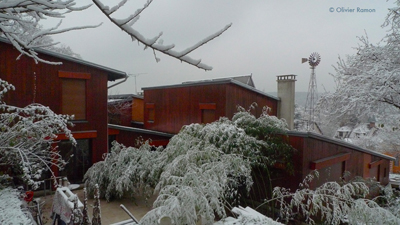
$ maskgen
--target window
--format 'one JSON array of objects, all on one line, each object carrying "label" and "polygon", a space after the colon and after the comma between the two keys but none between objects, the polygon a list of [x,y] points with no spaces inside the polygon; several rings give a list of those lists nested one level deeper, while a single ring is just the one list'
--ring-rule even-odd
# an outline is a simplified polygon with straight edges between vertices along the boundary
[{"label": "window", "polygon": [[59,71],[59,77],[61,78],[62,90],[61,108],[62,114],[74,115],[74,120],[86,120],[86,80],[90,78],[90,74],[80,73],[65,72]]},{"label": "window", "polygon": [[202,114],[201,123],[211,123],[215,121],[215,110],[211,109],[202,109],[201,112]]},{"label": "window", "polygon": [[91,160],[92,154],[90,144],[90,139],[77,139],[77,146],[72,145],[72,141],[61,141],[59,144],[58,149],[61,155],[64,160],[68,161],[68,163],[63,170],[59,172],[61,176],[67,176],[68,180],[72,183],[82,183],[84,175],[91,166],[92,165]]},{"label": "window", "polygon": [[155,119],[155,107],[154,103],[146,103],[147,117],[148,115],[147,122],[152,123],[154,123]]},{"label": "window", "polygon": [[201,123],[205,124],[207,123],[211,123],[215,121],[216,120],[216,116],[215,112],[216,108],[216,104],[214,103],[201,103],[199,104],[200,114],[200,119]]}]

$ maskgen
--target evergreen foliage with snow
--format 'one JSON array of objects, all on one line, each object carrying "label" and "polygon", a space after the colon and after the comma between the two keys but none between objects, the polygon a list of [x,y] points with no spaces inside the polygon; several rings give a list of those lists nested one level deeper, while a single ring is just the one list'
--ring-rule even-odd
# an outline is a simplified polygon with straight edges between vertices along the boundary
[{"label": "evergreen foliage with snow", "polygon": [[49,171],[53,173],[50,168],[52,165],[62,169],[66,163],[56,149],[51,146],[58,134],[63,133],[69,138],[74,141],[71,132],[68,128],[69,122],[68,123],[69,116],[55,114],[49,107],[34,103],[22,108],[14,106],[8,105],[1,100],[6,92],[14,89],[14,86],[5,81],[0,79],[0,135],[0,165],[11,166],[13,175],[20,175],[22,180],[32,187],[32,189],[36,189],[42,181],[39,180],[45,171]]},{"label": "evergreen foliage with snow", "polygon": [[249,191],[253,183],[251,174],[252,166],[258,166],[265,167],[273,165],[277,159],[289,160],[293,151],[291,147],[283,142],[278,134],[284,133],[287,128],[287,124],[273,116],[268,116],[266,107],[261,117],[257,118],[241,107],[231,120],[222,117],[218,121],[208,124],[193,124],[184,126],[180,132],[172,138],[166,148],[152,151],[147,142],[139,148],[125,147],[116,143],[103,162],[97,163],[91,167],[85,175],[89,191],[93,189],[97,182],[105,192],[104,196],[109,200],[112,197],[121,197],[125,192],[136,193],[153,187],[158,196],[153,205],[154,209],[147,213],[140,221],[144,224],[156,224],[159,218],[169,216],[176,224],[193,224],[200,220],[207,223],[213,222],[216,214],[221,218],[226,217],[225,209],[237,195],[239,188]]}]

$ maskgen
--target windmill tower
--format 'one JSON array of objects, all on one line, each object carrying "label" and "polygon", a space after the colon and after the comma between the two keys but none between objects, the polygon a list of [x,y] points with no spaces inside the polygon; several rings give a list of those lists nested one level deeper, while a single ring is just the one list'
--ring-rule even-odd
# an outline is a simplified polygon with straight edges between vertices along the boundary
[{"label": "windmill tower", "polygon": [[308,91],[305,108],[306,118],[306,127],[307,131],[312,131],[314,130],[315,118],[314,111],[315,111],[314,107],[318,99],[317,83],[316,79],[315,68],[320,63],[321,59],[320,55],[318,53],[314,52],[315,53],[312,53],[308,59],[306,58],[302,58],[302,63],[304,63],[308,61],[310,66],[311,72]]}]

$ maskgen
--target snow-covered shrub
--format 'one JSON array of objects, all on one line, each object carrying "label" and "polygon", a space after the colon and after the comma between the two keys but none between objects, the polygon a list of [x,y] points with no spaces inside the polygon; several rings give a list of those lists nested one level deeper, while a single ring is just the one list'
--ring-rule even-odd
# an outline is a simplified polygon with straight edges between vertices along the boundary
[{"label": "snow-covered shrub", "polygon": [[4,189],[5,188],[10,186],[11,184],[12,179],[9,175],[5,174],[4,175],[0,173],[0,190]]},{"label": "snow-covered shrub", "polygon": [[105,155],[104,161],[97,162],[90,168],[89,168],[84,177],[89,193],[93,194],[95,189],[95,185],[98,184],[101,191],[99,196],[109,201],[114,198],[121,198],[126,193],[130,193],[132,196],[139,193],[144,190],[148,190],[144,187],[154,187],[158,181],[158,177],[153,178],[151,174],[153,162],[159,155],[159,150],[155,151],[151,151],[151,146],[146,142],[138,148],[130,147],[125,147],[124,145],[114,142],[111,152]]},{"label": "snow-covered shrub", "polygon": [[17,190],[10,188],[6,188],[4,189],[0,189],[0,224],[14,224],[29,225],[33,224],[33,223],[22,210],[21,207],[22,203]]},{"label": "snow-covered shrub", "polygon": [[369,193],[369,189],[365,181],[353,181],[342,184],[335,182],[327,182],[320,186],[314,189],[309,188],[308,183],[318,175],[317,170],[313,173],[308,175],[298,189],[294,192],[281,187],[274,187],[273,198],[266,201],[267,203],[276,201],[277,206],[279,207],[280,217],[283,221],[288,221],[296,216],[309,224],[316,224],[319,220],[329,224],[340,224],[344,223],[353,224],[400,224],[400,218],[396,217],[391,211],[384,208],[372,199],[365,198]]},{"label": "snow-covered shrub", "polygon": [[172,138],[166,148],[153,151],[147,143],[139,148],[125,147],[116,143],[104,161],[93,165],[85,175],[89,189],[93,188],[97,182],[104,191],[104,195],[108,200],[112,197],[121,197],[125,192],[137,193],[144,187],[152,187],[159,196],[153,204],[154,209],[145,215],[140,221],[144,224],[156,224],[159,219],[166,216],[171,218],[176,224],[193,224],[201,219],[205,223],[214,221],[215,215],[221,218],[226,217],[225,208],[238,193],[239,188],[248,192],[253,184],[251,173],[253,165],[265,167],[275,164],[276,160],[288,159],[293,149],[280,140],[280,135],[285,132],[287,126],[285,122],[267,114],[267,108],[259,119],[239,107],[239,112],[230,120],[226,118],[221,118],[217,121],[209,124],[193,124],[184,126],[180,132]]},{"label": "snow-covered shrub", "polygon": [[15,174],[13,175],[20,175],[22,180],[36,189],[41,182],[38,180],[45,171],[51,171],[49,166],[55,166],[61,169],[66,163],[61,157],[57,150],[51,147],[57,135],[55,134],[63,133],[69,138],[74,141],[68,126],[68,122],[69,116],[55,114],[49,107],[34,103],[22,108],[9,105],[1,101],[6,92],[14,89],[14,86],[5,81],[0,79],[0,165],[10,166]]}]

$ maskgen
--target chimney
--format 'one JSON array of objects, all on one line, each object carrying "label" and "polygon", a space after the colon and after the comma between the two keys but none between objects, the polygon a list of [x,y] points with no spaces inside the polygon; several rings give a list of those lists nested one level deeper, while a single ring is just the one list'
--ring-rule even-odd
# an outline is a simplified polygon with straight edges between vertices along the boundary
[{"label": "chimney", "polygon": [[286,120],[287,123],[290,131],[294,129],[294,123],[295,95],[295,87],[296,75],[280,75],[278,76],[277,77],[277,96],[280,100],[280,102],[278,102],[278,118],[282,118]]}]

